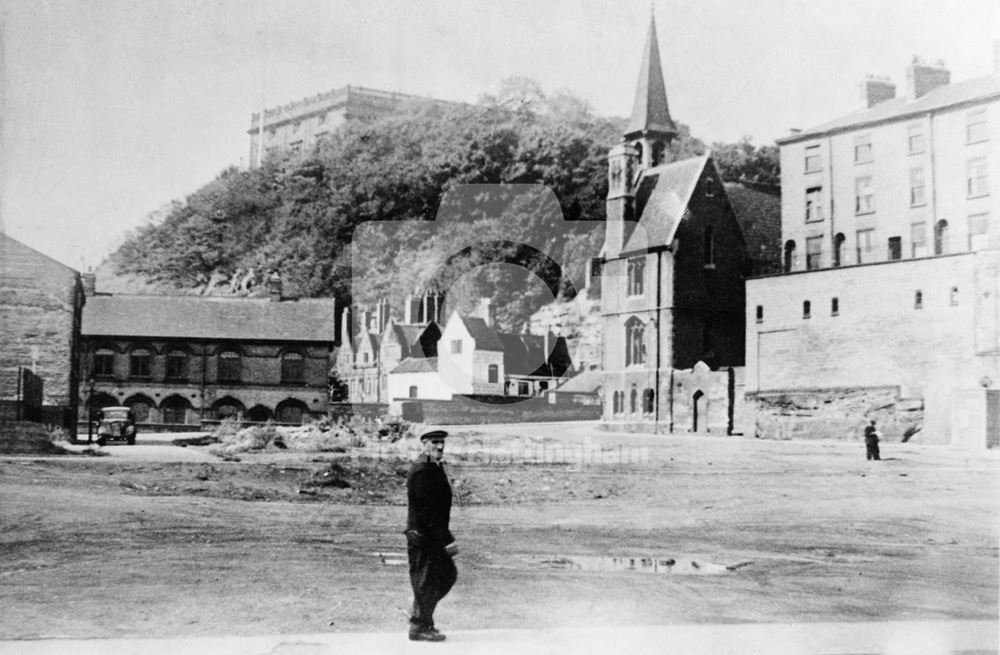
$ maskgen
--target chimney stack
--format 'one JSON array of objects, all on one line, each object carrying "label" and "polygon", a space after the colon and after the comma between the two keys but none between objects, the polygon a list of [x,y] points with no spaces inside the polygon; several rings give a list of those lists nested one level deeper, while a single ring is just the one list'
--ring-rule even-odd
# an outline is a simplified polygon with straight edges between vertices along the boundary
[{"label": "chimney stack", "polygon": [[95,295],[96,291],[96,274],[91,271],[82,274],[81,277],[82,284],[85,297],[91,297]]},{"label": "chimney stack", "polygon": [[495,309],[490,298],[480,298],[479,303],[479,312],[480,316],[485,322],[488,327],[495,327]]},{"label": "chimney stack", "polygon": [[269,277],[267,283],[269,295],[271,302],[280,302],[282,299],[282,281],[277,271],[273,271]]},{"label": "chimney stack", "polygon": [[950,84],[950,72],[945,66],[944,62],[929,63],[921,61],[918,57],[914,56],[913,60],[907,71],[907,94],[910,101],[918,99],[939,86]]},{"label": "chimney stack", "polygon": [[896,87],[888,78],[872,75],[867,75],[865,80],[861,83],[861,91],[862,101],[867,109],[886,101],[894,98],[896,93]]},{"label": "chimney stack", "polygon": [[340,342],[343,347],[345,347],[351,344],[353,335],[351,328],[351,309],[349,306],[344,308],[341,319],[341,325]]}]

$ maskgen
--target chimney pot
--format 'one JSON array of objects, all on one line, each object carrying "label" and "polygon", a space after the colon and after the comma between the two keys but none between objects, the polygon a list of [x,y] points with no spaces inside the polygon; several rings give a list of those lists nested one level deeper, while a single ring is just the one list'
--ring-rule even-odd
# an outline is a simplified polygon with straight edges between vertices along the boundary
[{"label": "chimney pot", "polygon": [[925,95],[929,92],[938,87],[950,84],[950,71],[944,66],[944,62],[940,61],[935,64],[925,63],[915,56],[907,71],[907,96],[910,101],[915,100]]},{"label": "chimney pot", "polygon": [[884,77],[868,74],[861,85],[861,94],[862,102],[866,108],[870,108],[895,97],[896,91],[896,87],[891,81]]}]

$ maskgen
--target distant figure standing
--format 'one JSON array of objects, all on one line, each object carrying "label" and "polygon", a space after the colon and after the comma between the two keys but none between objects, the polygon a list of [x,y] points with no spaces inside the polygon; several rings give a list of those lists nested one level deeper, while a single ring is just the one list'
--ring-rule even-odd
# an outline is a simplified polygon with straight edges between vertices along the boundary
[{"label": "distant figure standing", "polygon": [[410,620],[409,639],[415,641],[443,641],[446,637],[435,628],[433,614],[438,602],[450,591],[458,577],[453,557],[458,551],[449,527],[452,491],[442,463],[446,432],[439,430],[431,430],[420,435],[422,452],[410,469],[407,480],[408,511],[406,532],[410,578],[414,596],[414,601]]},{"label": "distant figure standing", "polygon": [[879,433],[876,427],[876,422],[873,418],[865,429],[864,433],[867,455],[867,460],[880,460],[879,437]]}]

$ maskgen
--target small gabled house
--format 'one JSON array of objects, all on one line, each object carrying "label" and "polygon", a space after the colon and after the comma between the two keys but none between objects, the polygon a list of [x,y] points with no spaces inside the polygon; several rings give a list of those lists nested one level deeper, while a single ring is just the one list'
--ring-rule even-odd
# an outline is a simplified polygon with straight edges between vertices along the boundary
[{"label": "small gabled house", "polygon": [[497,333],[504,347],[505,395],[512,396],[534,396],[556,387],[565,382],[572,370],[572,364],[565,338],[553,336],[550,332],[546,336],[525,334]]},{"label": "small gabled house", "polygon": [[504,346],[490,320],[477,317],[463,317],[455,310],[449,318],[438,345],[438,372],[444,384],[453,389],[455,394],[500,395],[504,394]]}]

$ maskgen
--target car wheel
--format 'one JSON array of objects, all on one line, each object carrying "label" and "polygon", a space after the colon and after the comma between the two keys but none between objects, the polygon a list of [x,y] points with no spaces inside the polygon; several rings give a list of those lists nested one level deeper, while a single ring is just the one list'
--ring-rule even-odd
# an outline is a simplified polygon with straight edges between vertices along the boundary
[{"label": "car wheel", "polygon": [[108,440],[104,437],[99,437],[97,440],[97,444],[102,447],[106,445],[107,441]]}]

